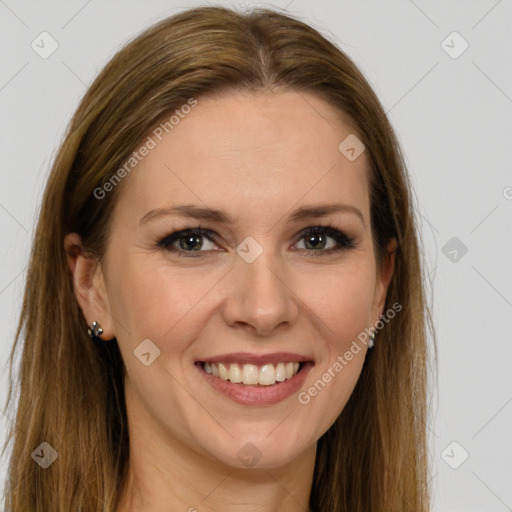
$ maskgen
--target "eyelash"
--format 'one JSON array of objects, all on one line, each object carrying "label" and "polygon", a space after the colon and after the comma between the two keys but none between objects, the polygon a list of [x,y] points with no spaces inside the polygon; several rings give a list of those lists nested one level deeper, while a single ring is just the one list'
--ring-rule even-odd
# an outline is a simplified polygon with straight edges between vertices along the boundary
[{"label": "eyelash", "polygon": [[[302,251],[306,251],[314,257],[322,257],[337,253],[343,250],[351,249],[355,247],[354,239],[348,236],[334,227],[329,223],[309,227],[301,231],[298,235],[294,245],[305,237],[314,235],[323,234],[333,238],[338,243],[337,247],[321,250],[317,250],[299,249]],[[203,236],[214,243],[219,244],[218,236],[212,231],[199,227],[197,228],[189,228],[173,232],[158,240],[157,245],[159,247],[175,253],[180,257],[202,257],[206,251],[186,251],[170,247],[172,243],[178,240],[185,235],[198,235]]]}]

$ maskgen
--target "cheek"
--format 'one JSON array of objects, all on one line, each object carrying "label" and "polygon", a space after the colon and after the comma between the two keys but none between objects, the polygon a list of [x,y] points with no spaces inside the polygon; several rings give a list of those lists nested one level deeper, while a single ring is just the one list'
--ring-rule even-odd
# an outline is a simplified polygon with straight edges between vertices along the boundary
[{"label": "cheek", "polygon": [[131,346],[135,346],[148,337],[165,352],[170,351],[176,352],[184,348],[179,345],[189,343],[185,340],[194,338],[195,330],[200,330],[200,319],[197,314],[201,311],[201,303],[206,303],[209,290],[222,276],[222,270],[214,274],[192,267],[177,269],[165,264],[153,265],[147,255],[143,255],[139,258],[127,259],[116,268],[115,277],[113,304],[114,317],[119,326],[120,336]]},{"label": "cheek", "polygon": [[353,263],[336,267],[328,267],[313,274],[311,272],[307,278],[297,277],[295,290],[304,303],[323,325],[329,345],[333,349],[342,349],[348,340],[356,336],[369,325],[374,296],[375,278],[371,263],[362,259]]},{"label": "cheek", "polygon": [[[299,293],[304,297],[308,297],[307,305],[316,321],[316,331],[318,335],[317,351],[320,358],[311,373],[308,387],[304,388],[299,396],[299,402],[309,408],[321,421],[321,425],[316,425],[317,429],[327,429],[341,413],[357,382],[363,365],[367,349],[368,333],[364,330],[370,326],[370,317],[375,281],[371,265],[362,263],[330,271],[327,275],[319,276],[314,280],[316,286],[308,288],[304,287]],[[310,435],[313,437],[316,430]]]}]

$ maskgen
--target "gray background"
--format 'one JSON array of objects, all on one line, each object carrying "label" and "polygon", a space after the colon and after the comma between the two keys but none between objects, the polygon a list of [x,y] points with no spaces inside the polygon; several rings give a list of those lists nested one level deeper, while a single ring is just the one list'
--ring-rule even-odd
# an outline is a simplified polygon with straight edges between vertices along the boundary
[{"label": "gray background", "polygon": [[[511,235],[512,219],[512,173],[510,158],[512,126],[512,4],[511,0],[439,1],[408,0],[380,1],[283,0],[257,4],[281,7],[307,21],[340,45],[358,63],[378,94],[401,141],[415,187],[425,253],[425,281],[432,297],[439,351],[439,383],[432,393],[433,407],[429,427],[434,511],[512,511],[512,373],[510,369],[512,350],[509,322],[512,311]],[[2,408],[6,400],[7,361],[19,313],[26,265],[39,201],[47,174],[66,125],[87,86],[120,45],[157,20],[200,2],[67,0],[49,2],[0,0],[0,112],[1,169],[0,178],[0,326],[0,396]],[[58,42],[58,50],[45,60],[30,45],[45,30]],[[4,443],[8,418],[0,414],[0,442]],[[8,452],[0,461],[0,484],[5,481]],[[219,2],[225,5],[252,6],[257,2]],[[469,48],[454,59],[466,40]],[[463,39],[449,35],[456,30]]]}]

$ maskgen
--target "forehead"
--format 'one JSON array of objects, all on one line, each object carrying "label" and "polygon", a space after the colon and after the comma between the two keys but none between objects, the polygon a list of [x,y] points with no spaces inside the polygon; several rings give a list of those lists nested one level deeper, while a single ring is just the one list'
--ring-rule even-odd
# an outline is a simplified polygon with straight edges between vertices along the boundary
[{"label": "forehead", "polygon": [[[151,133],[152,147],[125,180],[118,207],[129,201],[131,215],[142,214],[148,209],[185,202],[231,209],[236,218],[239,211],[254,206],[264,215],[266,207],[290,208],[298,203],[336,202],[357,203],[364,214],[368,214],[367,161],[364,151],[356,160],[349,160],[338,147],[344,140],[355,135],[355,129],[340,112],[312,93],[288,91],[277,93],[237,93],[200,97],[194,107],[185,109],[167,125],[162,124],[158,137]],[[171,114],[163,119],[163,124],[171,118]]]}]

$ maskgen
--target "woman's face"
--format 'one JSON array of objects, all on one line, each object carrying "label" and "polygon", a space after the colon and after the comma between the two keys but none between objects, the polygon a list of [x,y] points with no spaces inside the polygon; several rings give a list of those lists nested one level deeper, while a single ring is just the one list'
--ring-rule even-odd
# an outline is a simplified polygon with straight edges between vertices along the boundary
[{"label": "woman's face", "polygon": [[[310,93],[287,93],[229,95],[203,98],[159,141],[121,183],[104,261],[97,271],[97,301],[85,311],[87,320],[99,320],[104,329],[104,340],[116,336],[127,370],[125,382],[130,427],[148,433],[170,448],[233,466],[277,467],[289,463],[301,454],[314,452],[316,442],[341,413],[360,375],[366,352],[364,343],[349,361],[345,356],[364,329],[374,325],[382,312],[393,260],[378,273],[371,233],[367,159],[351,137],[339,150],[340,143],[354,132],[327,103]],[[203,229],[171,239],[171,232]],[[327,225],[331,228],[303,234],[307,228]]]}]

